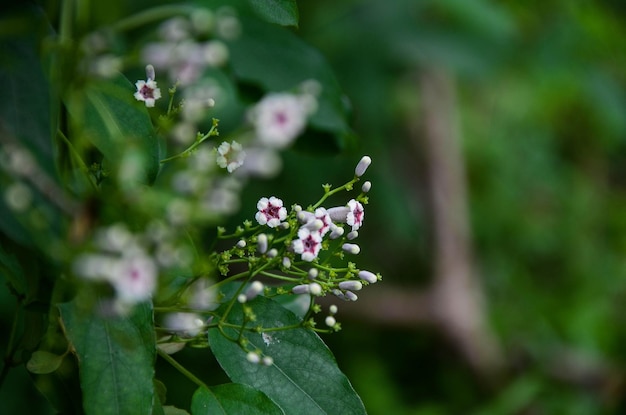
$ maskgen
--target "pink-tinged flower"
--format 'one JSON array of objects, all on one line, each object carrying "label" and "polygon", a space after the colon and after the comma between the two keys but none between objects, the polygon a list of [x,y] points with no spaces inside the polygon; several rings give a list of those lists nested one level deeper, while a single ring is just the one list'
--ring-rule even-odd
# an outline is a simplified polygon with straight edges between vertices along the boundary
[{"label": "pink-tinged flower", "polygon": [[138,80],[135,85],[137,89],[137,92],[135,92],[134,96],[137,100],[145,102],[146,107],[154,107],[155,103],[157,99],[161,98],[161,92],[157,85],[156,81],[150,78],[146,81]]},{"label": "pink-tinged flower", "polygon": [[294,141],[296,137],[302,133],[305,129],[308,117],[316,105],[312,104],[310,99],[305,99],[304,97],[287,93],[274,93],[266,96],[255,106],[250,115],[255,128],[257,137],[261,143],[269,147],[280,149],[285,148]]},{"label": "pink-tinged flower", "polygon": [[320,236],[324,237],[328,232],[336,227],[332,222],[330,215],[327,212],[325,208],[321,207],[316,209],[314,213],[303,211],[299,212],[297,217],[304,225],[302,226],[308,228],[311,232],[315,231],[319,232]]},{"label": "pink-tinged flower", "polygon": [[352,227],[352,231],[356,231],[362,226],[364,218],[364,209],[362,204],[353,199],[348,202],[348,208],[349,210],[346,219],[346,223]]},{"label": "pink-tinged flower", "polygon": [[298,239],[293,242],[293,251],[301,255],[302,260],[310,262],[316,258],[321,248],[322,236],[316,231],[312,231],[305,227],[301,227],[298,232]]},{"label": "pink-tinged flower", "polygon": [[157,267],[153,260],[146,256],[142,255],[139,255],[121,259],[117,265],[112,283],[120,300],[127,303],[134,303],[146,300],[150,298],[155,290],[158,271]]},{"label": "pink-tinged flower", "polygon": [[231,173],[238,168],[243,165],[246,154],[243,150],[243,146],[235,141],[230,142],[232,143],[224,142],[217,148],[217,156],[216,163],[222,168],[226,168],[229,173]]},{"label": "pink-tinged flower", "polygon": [[283,201],[280,199],[273,196],[269,198],[263,197],[258,201],[257,206],[258,211],[255,216],[258,223],[262,225],[266,225],[273,228],[279,226],[281,222],[287,218],[287,211],[285,207],[283,207]]}]

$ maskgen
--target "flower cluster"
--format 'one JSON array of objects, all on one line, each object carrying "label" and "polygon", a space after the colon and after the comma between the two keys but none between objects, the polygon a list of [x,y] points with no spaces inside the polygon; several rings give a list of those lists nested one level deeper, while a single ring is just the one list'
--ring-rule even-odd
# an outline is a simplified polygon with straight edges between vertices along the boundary
[{"label": "flower cluster", "polygon": [[[346,255],[357,255],[361,248],[354,242],[364,223],[365,213],[364,206],[368,201],[367,194],[371,188],[369,180],[361,185],[361,192],[344,205],[325,208],[321,206],[329,197],[341,191],[351,191],[355,183],[359,181],[372,161],[365,155],[357,165],[353,179],[342,186],[332,189],[330,185],[324,185],[325,193],[317,203],[305,209],[296,204],[288,211],[281,199],[275,196],[261,198],[257,204],[256,225],[249,221],[228,236],[222,228],[218,234],[221,239],[237,238],[235,245],[230,249],[214,257],[217,268],[226,276],[230,273],[230,264],[248,263],[249,272],[231,276],[226,280],[251,275],[241,286],[235,299],[245,307],[258,296],[294,295],[310,299],[303,312],[303,325],[315,329],[315,322],[312,315],[321,309],[314,304],[315,298],[329,294],[346,301],[358,300],[357,292],[367,285],[376,282],[382,277],[369,271],[357,268],[356,264],[349,261],[343,266],[337,266],[337,260],[346,262]],[[336,321],[337,306],[332,306],[324,319],[325,331],[340,330],[340,324]],[[256,350],[243,349],[248,353],[248,361],[262,364],[267,356],[260,356]],[[268,280],[263,282],[251,278],[259,272]]]}]

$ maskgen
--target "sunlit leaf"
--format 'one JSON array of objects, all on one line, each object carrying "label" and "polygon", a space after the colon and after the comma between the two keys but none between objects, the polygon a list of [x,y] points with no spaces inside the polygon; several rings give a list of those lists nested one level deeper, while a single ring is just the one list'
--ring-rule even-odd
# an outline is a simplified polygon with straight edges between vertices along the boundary
[{"label": "sunlit leaf", "polygon": [[[322,414],[365,414],[364,406],[348,380],[338,367],[334,357],[322,340],[310,329],[298,328],[245,334],[252,348],[260,350],[265,355],[272,357],[274,363],[270,366],[251,363],[246,359],[246,353],[235,343],[225,338],[216,327],[209,331],[209,340],[216,358],[227,374],[234,382],[246,384],[263,392],[289,414],[305,414],[309,415]],[[254,309],[257,319],[254,326],[273,327],[298,325],[300,321],[295,315],[275,302],[264,297],[259,297],[248,304]],[[242,306],[236,303],[228,318],[228,322],[237,325],[242,323]],[[236,338],[235,329],[224,328],[227,334]]]},{"label": "sunlit leaf", "polygon": [[39,374],[45,374],[53,372],[58,369],[62,362],[64,357],[63,355],[59,355],[46,351],[35,351],[29,360],[26,365],[27,369],[32,373]]}]

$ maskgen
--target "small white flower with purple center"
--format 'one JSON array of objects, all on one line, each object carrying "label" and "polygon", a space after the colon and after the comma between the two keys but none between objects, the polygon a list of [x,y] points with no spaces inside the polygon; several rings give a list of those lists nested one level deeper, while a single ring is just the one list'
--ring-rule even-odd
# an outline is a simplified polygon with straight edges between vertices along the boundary
[{"label": "small white flower with purple center", "polygon": [[348,208],[349,210],[346,219],[346,223],[352,227],[352,231],[356,231],[362,226],[364,218],[364,209],[362,204],[354,199],[353,199],[348,202]]},{"label": "small white flower with purple center", "polygon": [[156,80],[155,82],[154,67],[151,65],[147,65],[146,69],[147,77],[147,81],[138,80],[135,85],[137,89],[134,96],[137,100],[145,102],[146,107],[154,107],[155,103],[157,99],[161,98],[161,92],[157,85]]},{"label": "small white flower with purple center", "polygon": [[255,216],[255,218],[259,224],[266,225],[271,228],[279,226],[287,217],[287,211],[285,207],[283,207],[283,201],[280,199],[273,196],[268,199],[267,197],[263,197],[258,201],[257,206],[258,211]]},{"label": "small white flower with purple center", "polygon": [[152,259],[144,255],[136,255],[131,257],[121,259],[117,265],[112,283],[115,288],[118,298],[124,302],[129,303],[134,303],[147,300],[151,297],[156,288],[156,283],[158,271],[157,267]]},{"label": "small white flower with purple center", "polygon": [[318,231],[312,231],[305,227],[301,227],[298,232],[298,239],[293,242],[293,249],[295,253],[301,254],[302,260],[310,262],[316,258],[321,248],[322,238]]},{"label": "small white flower with purple center", "polygon": [[316,106],[311,104],[309,100],[297,95],[286,93],[274,93],[266,96],[257,104],[251,112],[251,119],[256,131],[257,136],[260,142],[269,147],[280,149],[284,148],[293,142],[295,138],[303,132],[306,126],[307,120],[309,115]]},{"label": "small white flower with purple center", "polygon": [[235,141],[230,142],[232,143],[224,142],[216,149],[217,153],[216,163],[222,168],[226,168],[229,173],[231,173],[243,165],[246,155],[241,144]]}]

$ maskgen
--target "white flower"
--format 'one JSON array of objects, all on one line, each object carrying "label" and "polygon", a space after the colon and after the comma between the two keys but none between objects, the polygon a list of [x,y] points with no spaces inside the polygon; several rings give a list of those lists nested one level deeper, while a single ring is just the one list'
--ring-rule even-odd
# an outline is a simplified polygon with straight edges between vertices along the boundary
[{"label": "white flower", "polygon": [[352,227],[352,231],[356,231],[362,226],[364,218],[364,209],[362,204],[353,199],[348,202],[348,208],[349,210],[346,219],[346,223]]},{"label": "white flower", "polygon": [[285,207],[283,207],[283,201],[280,199],[273,196],[268,199],[267,197],[263,197],[258,201],[257,206],[258,211],[255,216],[258,223],[262,225],[266,225],[273,228],[279,226],[281,222],[285,220],[287,216],[287,211]]},{"label": "white flower", "polygon": [[251,112],[251,119],[254,125],[257,136],[260,142],[269,147],[280,149],[284,148],[291,144],[295,139],[299,135],[304,131],[312,106],[308,101],[297,95],[286,93],[274,93],[266,96],[255,106]]},{"label": "white flower", "polygon": [[157,99],[161,98],[161,92],[157,85],[156,81],[152,79],[146,80],[148,81],[138,80],[135,85],[137,89],[137,92],[135,92],[134,96],[137,100],[145,102],[146,107],[154,107],[155,103]]},{"label": "white flower", "polygon": [[298,230],[298,239],[293,242],[293,251],[301,255],[302,260],[310,262],[316,258],[321,248],[322,236],[316,231],[311,232],[308,228],[303,227]]},{"label": "white flower", "polygon": [[170,313],[165,316],[163,323],[163,328],[182,336],[193,337],[197,335],[204,325],[198,314],[181,312],[176,312],[174,313]]},{"label": "white flower", "polygon": [[130,257],[121,259],[117,264],[112,283],[120,300],[127,303],[134,303],[150,299],[155,290],[158,271],[157,266],[151,258],[143,255]]},{"label": "white flower", "polygon": [[231,173],[242,165],[243,165],[244,161],[246,155],[241,144],[235,141],[230,142],[232,143],[224,142],[217,148],[217,157],[216,161],[219,166],[223,168],[226,168],[229,173]]}]

